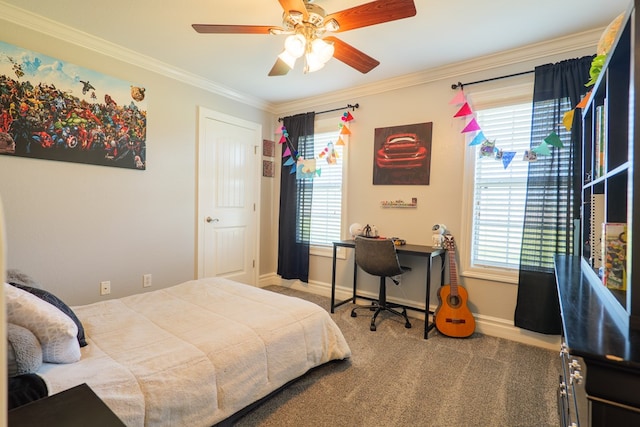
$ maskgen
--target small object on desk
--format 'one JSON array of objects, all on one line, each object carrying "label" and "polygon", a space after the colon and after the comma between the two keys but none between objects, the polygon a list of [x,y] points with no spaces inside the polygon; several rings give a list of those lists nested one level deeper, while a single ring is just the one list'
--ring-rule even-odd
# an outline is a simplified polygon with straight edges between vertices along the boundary
[{"label": "small object on desk", "polygon": [[432,246],[438,248],[442,248],[444,240],[444,235],[447,234],[447,230],[446,225],[442,224],[435,224],[432,228]]},{"label": "small object on desk", "polygon": [[391,237],[391,239],[394,243],[397,246],[401,246],[406,244],[406,241],[403,239],[402,239],[395,237]]},{"label": "small object on desk", "polygon": [[379,233],[377,227],[374,225],[365,224],[367,225],[362,229],[362,233],[361,236],[366,237],[372,238],[373,237],[379,237]]},{"label": "small object on desk", "polygon": [[349,232],[351,236],[352,240],[353,239],[357,236],[362,234],[363,227],[361,224],[357,223],[353,223],[349,228]]},{"label": "small object on desk", "polygon": [[93,427],[127,427],[93,391],[86,383],[19,407],[8,412],[8,425],[17,426],[80,427],[84,427],[89,425]]}]

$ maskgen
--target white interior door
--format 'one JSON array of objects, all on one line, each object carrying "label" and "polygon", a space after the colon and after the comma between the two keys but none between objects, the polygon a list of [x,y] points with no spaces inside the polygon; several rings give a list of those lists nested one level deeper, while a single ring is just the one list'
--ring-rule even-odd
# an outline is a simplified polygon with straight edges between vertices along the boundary
[{"label": "white interior door", "polygon": [[256,286],[258,277],[259,207],[260,163],[261,155],[258,151],[261,145],[261,125],[202,108],[200,108],[199,121],[198,220],[198,277],[207,277],[216,276],[228,278]]}]

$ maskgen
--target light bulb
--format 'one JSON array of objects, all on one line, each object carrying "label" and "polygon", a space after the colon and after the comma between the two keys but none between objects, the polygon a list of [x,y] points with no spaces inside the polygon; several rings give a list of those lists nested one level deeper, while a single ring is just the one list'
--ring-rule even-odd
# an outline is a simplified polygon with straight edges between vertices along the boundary
[{"label": "light bulb", "polygon": [[299,34],[295,34],[287,37],[285,41],[285,49],[292,57],[297,58],[301,57],[305,51],[306,41],[303,35]]},{"label": "light bulb", "polygon": [[296,61],[296,57],[292,56],[287,50],[284,50],[280,55],[279,53],[278,58],[288,65],[290,69],[293,69]]},{"label": "light bulb", "polygon": [[324,67],[325,63],[321,59],[316,53],[312,51],[306,54],[306,62],[305,73],[312,72],[316,71]]},{"label": "light bulb", "polygon": [[322,63],[326,63],[333,56],[334,52],[334,47],[333,43],[328,43],[321,39],[318,38],[312,41],[312,49],[313,53],[317,55],[319,59]]}]

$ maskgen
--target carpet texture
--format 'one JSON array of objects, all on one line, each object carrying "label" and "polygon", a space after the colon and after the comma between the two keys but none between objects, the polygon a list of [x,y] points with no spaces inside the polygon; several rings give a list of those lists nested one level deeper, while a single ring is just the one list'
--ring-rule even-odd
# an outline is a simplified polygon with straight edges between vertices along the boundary
[{"label": "carpet texture", "polygon": [[[556,397],[560,367],[560,360],[557,352],[477,333],[466,339],[447,338],[431,330],[428,341],[423,339],[424,321],[412,319],[412,329],[405,329],[403,319],[383,312],[378,318],[376,332],[369,331],[370,313],[360,309],[357,319],[350,317],[350,304],[338,307],[332,316],[342,331],[353,353],[350,360],[330,363],[313,370],[240,419],[235,425],[240,427],[253,426],[405,426],[465,427],[469,426],[506,427],[542,427],[559,425]],[[329,298],[277,286],[269,286],[264,289],[308,299],[329,310]]]}]

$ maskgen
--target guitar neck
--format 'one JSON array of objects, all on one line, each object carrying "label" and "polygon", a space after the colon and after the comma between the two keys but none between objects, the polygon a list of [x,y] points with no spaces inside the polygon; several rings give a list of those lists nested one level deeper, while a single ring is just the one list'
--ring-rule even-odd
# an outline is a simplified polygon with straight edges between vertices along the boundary
[{"label": "guitar neck", "polygon": [[448,250],[449,258],[450,282],[451,295],[457,295],[458,291],[457,271],[456,264],[455,255],[455,251],[453,248]]}]

